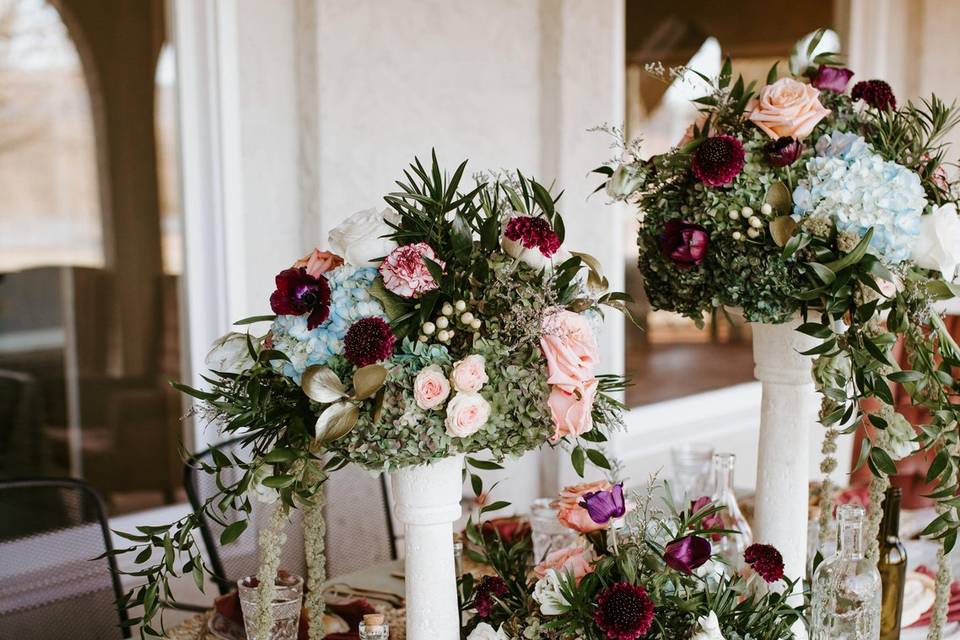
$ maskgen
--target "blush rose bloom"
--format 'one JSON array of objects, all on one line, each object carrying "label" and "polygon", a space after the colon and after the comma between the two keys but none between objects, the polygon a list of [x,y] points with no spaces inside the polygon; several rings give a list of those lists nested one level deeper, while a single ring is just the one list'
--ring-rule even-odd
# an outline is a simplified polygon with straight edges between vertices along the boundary
[{"label": "blush rose bloom", "polygon": [[558,385],[566,391],[571,393],[585,383],[594,379],[594,368],[599,360],[599,348],[593,331],[587,319],[581,315],[570,311],[561,309],[548,313],[543,321],[540,342],[548,367],[548,384]]},{"label": "blush rose bloom", "polygon": [[347,264],[358,267],[370,267],[377,266],[377,260],[389,254],[397,245],[395,241],[386,237],[394,232],[393,228],[387,224],[387,221],[399,223],[399,216],[389,208],[379,212],[375,209],[368,209],[353,214],[330,232],[328,236],[328,244],[335,252],[343,257]]},{"label": "blush rose bloom", "polygon": [[579,505],[585,494],[600,491],[609,491],[612,487],[611,483],[602,480],[566,487],[561,492],[557,504],[558,513],[557,518],[560,523],[573,530],[583,533],[589,533],[607,528],[609,524],[597,524],[590,516],[588,510]]},{"label": "blush rose bloom", "polygon": [[453,369],[451,376],[451,380],[455,389],[460,392],[466,392],[470,393],[477,392],[488,382],[488,377],[485,371],[485,360],[483,356],[478,354],[472,354],[455,363]]},{"label": "blush rose bloom", "polygon": [[296,261],[292,266],[294,268],[304,268],[308,274],[315,278],[322,274],[344,265],[344,259],[335,253],[314,249],[311,253]]},{"label": "blush rose bloom", "polygon": [[585,576],[593,571],[591,564],[595,558],[591,547],[585,547],[578,544],[550,552],[541,563],[535,566],[534,571],[538,578],[544,578],[551,569],[561,573],[566,572],[572,573],[578,583]]},{"label": "blush rose bloom", "polygon": [[379,272],[383,278],[385,287],[394,294],[406,298],[417,298],[425,293],[438,288],[438,284],[434,279],[427,267],[424,257],[438,264],[442,270],[445,266],[445,262],[437,258],[435,252],[427,243],[420,242],[399,247],[390,252],[379,266]]},{"label": "blush rose bloom", "polygon": [[593,428],[592,411],[598,384],[595,378],[579,385],[572,391],[566,391],[564,387],[559,385],[552,387],[548,402],[555,429],[554,434],[549,438],[552,443],[567,435],[577,436],[589,431]]},{"label": "blush rose bloom", "polygon": [[439,365],[433,364],[422,369],[417,375],[414,381],[414,396],[417,406],[424,410],[430,410],[443,404],[449,396],[451,388],[446,376]]},{"label": "blush rose bloom", "polygon": [[791,137],[797,140],[801,140],[809,136],[817,124],[831,112],[819,102],[819,90],[807,84],[802,83],[787,76],[762,89],[748,118],[773,139],[784,137]]},{"label": "blush rose bloom", "polygon": [[475,433],[487,423],[491,410],[489,403],[479,393],[470,393],[458,392],[450,401],[447,406],[445,424],[447,433],[454,437],[467,437]]}]

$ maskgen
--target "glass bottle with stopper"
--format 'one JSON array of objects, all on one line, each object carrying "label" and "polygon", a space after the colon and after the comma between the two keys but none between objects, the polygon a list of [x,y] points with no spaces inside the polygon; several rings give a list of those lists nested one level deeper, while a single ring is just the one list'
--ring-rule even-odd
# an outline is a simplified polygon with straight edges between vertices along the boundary
[{"label": "glass bottle with stopper", "polygon": [[736,460],[735,453],[717,453],[713,456],[714,490],[711,501],[724,508],[717,514],[720,519],[722,528],[739,532],[724,535],[714,543],[714,552],[724,559],[732,571],[739,571],[743,565],[743,553],[753,542],[752,531],[738,504],[734,489],[734,475]]},{"label": "glass bottle with stopper", "polygon": [[883,515],[879,532],[879,550],[878,569],[880,573],[882,585],[882,598],[880,640],[899,640],[907,564],[907,554],[906,549],[899,536],[901,489],[892,487],[887,489],[883,504]]},{"label": "glass bottle with stopper", "polygon": [[838,549],[834,555],[820,564],[814,573],[812,591],[811,640],[878,640],[880,636],[881,596],[881,577],[876,565],[865,557],[863,538],[864,509],[859,506],[847,504],[838,507],[839,526]]},{"label": "glass bottle with stopper", "polygon": [[389,640],[389,625],[386,623],[384,614],[366,614],[363,618],[359,626],[359,634],[360,640]]}]

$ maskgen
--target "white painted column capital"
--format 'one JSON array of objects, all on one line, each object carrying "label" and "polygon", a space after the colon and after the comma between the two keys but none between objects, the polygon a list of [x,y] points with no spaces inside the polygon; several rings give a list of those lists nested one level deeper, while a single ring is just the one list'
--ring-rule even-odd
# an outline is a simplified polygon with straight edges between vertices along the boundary
[{"label": "white painted column capital", "polygon": [[430,640],[459,637],[459,610],[457,598],[455,566],[453,550],[453,523],[461,516],[461,509],[463,454],[442,459],[426,465],[402,469],[392,474],[395,516],[405,527],[406,637],[410,640]]}]

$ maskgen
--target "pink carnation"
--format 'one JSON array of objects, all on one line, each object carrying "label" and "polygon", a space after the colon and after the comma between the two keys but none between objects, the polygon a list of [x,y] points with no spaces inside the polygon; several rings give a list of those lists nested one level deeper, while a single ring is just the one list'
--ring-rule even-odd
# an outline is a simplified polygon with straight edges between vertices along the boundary
[{"label": "pink carnation", "polygon": [[379,272],[383,278],[385,287],[390,291],[404,298],[417,298],[425,293],[438,288],[438,284],[430,273],[425,262],[424,257],[440,265],[441,269],[445,267],[445,262],[437,258],[434,251],[427,243],[420,242],[396,248],[384,259],[379,268]]}]

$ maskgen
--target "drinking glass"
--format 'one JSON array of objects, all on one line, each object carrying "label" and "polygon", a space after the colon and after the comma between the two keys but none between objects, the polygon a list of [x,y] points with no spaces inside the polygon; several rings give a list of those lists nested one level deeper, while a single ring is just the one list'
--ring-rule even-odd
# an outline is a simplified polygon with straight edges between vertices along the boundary
[{"label": "drinking glass", "polygon": [[533,558],[534,564],[538,564],[551,552],[571,545],[576,542],[576,533],[563,525],[557,518],[558,510],[552,504],[553,500],[546,498],[541,498],[534,501],[531,506],[530,515],[531,532],[533,544]]},{"label": "drinking glass", "polygon": [[714,448],[705,444],[685,443],[671,448],[671,456],[673,468],[672,489],[673,497],[677,503],[678,508],[685,508],[688,503],[702,496],[711,494],[713,489],[712,482],[713,478],[712,471]]},{"label": "drinking glass", "polygon": [[[275,583],[276,587],[272,603],[273,624],[269,636],[270,640],[297,640],[299,621],[303,592],[303,580],[300,576],[279,572]],[[259,609],[258,582],[256,576],[248,576],[237,581],[242,612],[249,637],[251,625],[247,624],[254,619]]]}]

